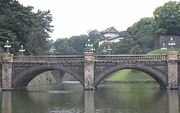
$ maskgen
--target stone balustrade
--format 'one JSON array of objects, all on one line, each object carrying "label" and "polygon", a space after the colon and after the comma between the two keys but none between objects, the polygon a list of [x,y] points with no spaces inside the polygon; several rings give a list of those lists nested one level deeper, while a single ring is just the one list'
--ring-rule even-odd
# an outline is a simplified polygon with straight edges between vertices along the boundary
[{"label": "stone balustrade", "polygon": [[[13,58],[13,62],[48,62],[65,61],[82,61],[84,60],[84,56],[82,55],[54,55],[56,56],[49,55],[45,55],[43,56],[14,56]],[[114,61],[119,60],[135,60],[152,61],[156,61],[167,60],[167,55],[95,55],[95,60],[116,60]],[[180,55],[178,55],[178,59],[180,59]],[[2,60],[1,58],[0,61]]]},{"label": "stone balustrade", "polygon": [[[82,61],[84,60],[84,56],[82,55],[54,55],[56,56],[48,55],[44,56],[46,55],[42,56],[14,56],[13,58],[13,62],[50,62],[67,61]],[[95,55],[95,60],[146,60],[150,61],[153,60],[153,61],[158,60],[165,60],[167,59],[167,55]],[[179,58],[180,60],[180,55],[178,56]]]},{"label": "stone balustrade", "polygon": [[96,55],[95,58],[97,60],[148,60],[149,61],[154,60],[152,61],[159,60],[166,60],[167,59],[167,55]]},{"label": "stone balustrade", "polygon": [[49,55],[45,56],[14,56],[13,58],[13,62],[33,62],[31,63],[36,62],[52,62],[67,61],[82,61],[84,60],[84,56],[82,55],[61,55],[53,56],[55,55],[51,56],[53,55]]}]

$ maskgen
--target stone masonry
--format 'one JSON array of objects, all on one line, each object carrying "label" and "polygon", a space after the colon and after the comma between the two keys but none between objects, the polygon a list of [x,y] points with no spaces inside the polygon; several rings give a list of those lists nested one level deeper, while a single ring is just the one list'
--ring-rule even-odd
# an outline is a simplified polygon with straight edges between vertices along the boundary
[{"label": "stone masonry", "polygon": [[179,89],[180,85],[180,56],[178,53],[173,51],[167,54],[169,55],[96,55],[92,52],[88,53],[88,52],[83,55],[71,55],[49,56],[13,56],[12,54],[4,53],[0,60],[1,66],[0,70],[1,74],[1,90],[7,90],[14,89],[25,88],[31,80],[40,74],[47,71],[60,70],[71,75],[78,81],[79,81],[86,90],[94,90],[103,79],[109,75],[119,70],[126,69],[134,69],[142,71],[146,73],[153,78],[159,83],[160,87],[166,89]]}]

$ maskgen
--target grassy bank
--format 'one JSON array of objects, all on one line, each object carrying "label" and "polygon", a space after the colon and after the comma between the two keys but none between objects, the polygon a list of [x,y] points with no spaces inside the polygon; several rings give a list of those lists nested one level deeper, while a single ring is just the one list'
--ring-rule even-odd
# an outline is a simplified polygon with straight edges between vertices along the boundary
[{"label": "grassy bank", "polygon": [[[107,78],[106,77],[106,81],[154,81],[154,79],[152,78],[147,74],[141,71],[129,69],[124,69],[126,70],[121,70],[111,75]],[[157,49],[152,51],[148,53],[147,54],[147,55],[160,54],[166,54],[170,51],[169,50],[165,50]],[[178,49],[174,49],[172,50],[178,51],[179,55],[180,53],[180,48],[176,48]]]},{"label": "grassy bank", "polygon": [[[168,52],[168,50],[167,50],[156,49],[148,53],[147,54],[147,55],[160,54],[167,54]],[[177,48],[172,50],[178,51],[179,55],[180,53],[180,48]]]},{"label": "grassy bank", "polygon": [[130,81],[128,82],[134,81],[132,82],[136,81],[134,82],[139,81],[154,81],[149,75],[141,71],[129,69],[124,69],[126,70],[121,70],[109,76],[106,80],[107,81]]}]

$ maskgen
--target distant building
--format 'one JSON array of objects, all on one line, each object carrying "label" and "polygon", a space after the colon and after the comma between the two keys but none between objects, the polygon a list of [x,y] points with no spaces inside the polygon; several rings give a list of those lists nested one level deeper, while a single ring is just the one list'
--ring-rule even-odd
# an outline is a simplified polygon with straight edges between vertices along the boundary
[{"label": "distant building", "polygon": [[99,45],[103,44],[104,43],[108,43],[117,42],[124,39],[124,38],[120,36],[119,32],[113,27],[109,27],[111,28],[107,28],[107,29],[100,32],[100,35],[101,37],[99,41]]},{"label": "distant building", "polygon": [[161,35],[157,41],[155,43],[155,48],[159,48],[163,50],[165,50],[169,48],[180,48],[180,36],[175,36]]}]

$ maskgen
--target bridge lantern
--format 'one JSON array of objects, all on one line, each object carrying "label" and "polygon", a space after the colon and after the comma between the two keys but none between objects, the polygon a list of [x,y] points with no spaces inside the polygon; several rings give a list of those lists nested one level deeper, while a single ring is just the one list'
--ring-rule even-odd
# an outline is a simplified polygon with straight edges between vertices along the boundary
[{"label": "bridge lantern", "polygon": [[52,54],[55,52],[55,48],[54,45],[52,45],[49,51],[51,55]]},{"label": "bridge lantern", "polygon": [[25,51],[24,46],[22,44],[19,50],[19,51],[22,56]]},{"label": "bridge lantern", "polygon": [[112,50],[113,49],[109,46],[111,45],[108,45],[107,50],[108,54],[110,54]]},{"label": "bridge lantern", "polygon": [[8,40],[7,39],[5,46],[4,44],[4,48],[6,48],[6,53],[9,53],[9,48],[11,48],[11,46]]},{"label": "bridge lantern", "polygon": [[168,41],[168,46],[172,49],[174,49],[174,47],[176,44],[174,38],[171,37],[169,43]]},{"label": "bridge lantern", "polygon": [[102,53],[103,52],[105,54],[107,52],[106,47],[103,47]]},{"label": "bridge lantern", "polygon": [[88,41],[85,45],[85,52],[92,53],[95,51],[95,47],[94,49],[92,42],[91,44],[90,39],[88,39]]}]

